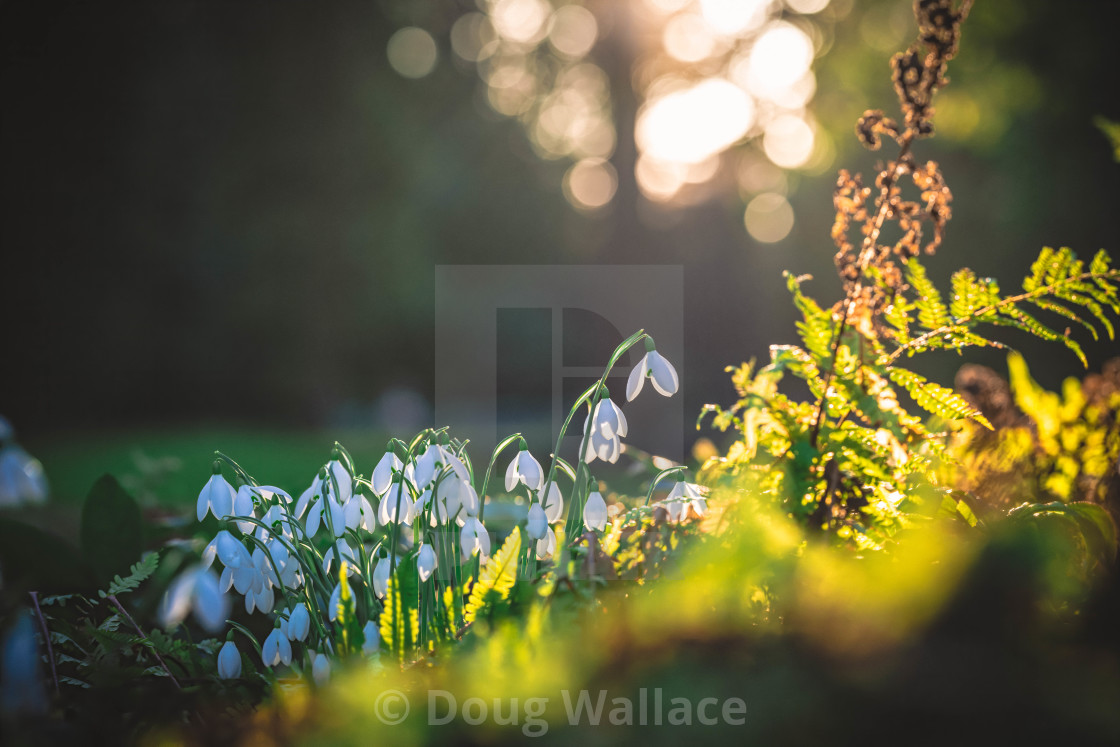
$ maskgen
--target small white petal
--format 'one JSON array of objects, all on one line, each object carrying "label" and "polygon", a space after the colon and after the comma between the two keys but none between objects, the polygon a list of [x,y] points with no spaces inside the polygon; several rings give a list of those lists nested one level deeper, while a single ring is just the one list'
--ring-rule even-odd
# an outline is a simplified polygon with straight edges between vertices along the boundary
[{"label": "small white petal", "polygon": [[512,492],[518,481],[518,457],[515,456],[510,462],[505,474],[505,488],[507,492]]},{"label": "small white petal", "polygon": [[548,525],[548,520],[544,510],[539,503],[534,502],[529,510],[527,520],[527,534],[533,540],[538,540],[547,535]]},{"label": "small white petal", "polygon": [[675,369],[672,364],[655,350],[647,352],[646,362],[652,384],[659,393],[665,396],[671,396],[676,393],[679,387],[679,380]]},{"label": "small white petal", "polygon": [[233,641],[226,641],[220,650],[217,659],[217,664],[218,676],[222,679],[235,679],[240,677],[242,667],[241,656],[236,646]]},{"label": "small white petal", "polygon": [[627,401],[633,401],[642,389],[645,381],[647,368],[647,353],[632,370],[628,378],[627,387]]},{"label": "small white petal", "polygon": [[555,482],[551,482],[542,493],[543,507],[549,523],[553,523],[559,521],[562,515],[564,504],[562,495],[560,490]]},{"label": "small white petal", "polygon": [[608,518],[606,505],[604,500],[599,492],[595,491],[590,494],[584,507],[583,514],[584,524],[588,530],[602,531],[605,527]]}]

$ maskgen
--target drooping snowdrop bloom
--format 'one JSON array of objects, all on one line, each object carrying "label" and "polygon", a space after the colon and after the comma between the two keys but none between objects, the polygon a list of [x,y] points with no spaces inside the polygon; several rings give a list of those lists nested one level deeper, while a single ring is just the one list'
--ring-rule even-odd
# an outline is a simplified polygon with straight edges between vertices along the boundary
[{"label": "drooping snowdrop bloom", "polygon": [[219,651],[217,658],[217,666],[218,676],[222,679],[235,679],[240,677],[242,669],[242,663],[240,654],[234,642],[228,639]]},{"label": "drooping snowdrop bloom", "polygon": [[208,513],[212,513],[219,521],[232,514],[235,492],[233,488],[225,479],[221,472],[219,464],[215,461],[213,474],[200,493],[198,499],[196,507],[196,513],[198,521],[203,521]]},{"label": "drooping snowdrop bloom", "polygon": [[527,522],[527,534],[533,540],[538,540],[545,536],[549,528],[546,514],[544,510],[538,502],[534,502],[528,511]]},{"label": "drooping snowdrop bloom", "polygon": [[377,562],[372,573],[372,583],[375,594],[379,599],[384,598],[386,594],[392,568],[392,564],[391,559],[382,553]]},{"label": "drooping snowdrop bloom", "polygon": [[562,495],[560,490],[555,482],[550,482],[542,492],[541,497],[542,506],[546,515],[548,522],[553,523],[558,522],[562,516],[564,504]]},{"label": "drooping snowdrop bloom", "polygon": [[476,552],[484,562],[489,559],[491,548],[489,533],[479,519],[474,516],[469,516],[464,521],[460,536],[460,545],[464,561],[470,559]]},{"label": "drooping snowdrop bloom", "polygon": [[160,614],[161,624],[166,628],[174,628],[192,611],[196,619],[203,628],[212,633],[218,632],[223,627],[230,610],[230,602],[226,594],[221,590],[218,577],[211,571],[199,565],[189,569],[178,576],[168,589],[161,604]]},{"label": "drooping snowdrop bloom", "polygon": [[628,424],[623,412],[607,395],[598,401],[585,419],[583,428],[586,440],[584,459],[589,464],[597,458],[612,463],[616,463],[621,451],[621,438],[628,434]]},{"label": "drooping snowdrop bloom", "polygon": [[294,514],[295,518],[301,519],[310,504],[312,500],[319,498],[323,494],[324,480],[324,476],[322,470],[314,479],[311,484],[300,496],[296,503]]},{"label": "drooping snowdrop bloom", "polygon": [[326,655],[319,653],[315,653],[313,657],[312,670],[313,678],[317,686],[323,686],[329,681],[331,669],[329,660]]},{"label": "drooping snowdrop bloom", "polygon": [[606,525],[608,517],[607,508],[604,499],[598,491],[591,492],[584,506],[583,515],[584,524],[588,530],[603,531]]},{"label": "drooping snowdrop bloom", "polygon": [[535,551],[537,559],[541,560],[545,560],[551,557],[556,551],[556,536],[554,531],[550,525],[546,530],[546,534],[535,542]]},{"label": "drooping snowdrop bloom", "polygon": [[396,454],[390,442],[385,452],[372,472],[371,481],[374,492],[379,496],[383,496],[391,486],[394,472],[400,472],[403,468],[403,464]]},{"label": "drooping snowdrop bloom", "polygon": [[585,453],[585,462],[589,464],[597,458],[609,463],[616,463],[621,452],[621,438],[617,436],[613,437],[608,437],[600,430],[592,428],[588,435]]},{"label": "drooping snowdrop bloom", "polygon": [[270,536],[278,536],[291,539],[295,536],[294,528],[288,515],[280,505],[271,505],[260,519],[262,523],[270,528],[267,530],[258,526],[256,530],[257,539],[266,540]]},{"label": "drooping snowdrop bloom", "polygon": [[467,517],[477,517],[480,509],[480,500],[477,492],[469,482],[461,482],[459,488],[459,498],[462,506],[462,510],[457,521],[461,526],[465,523]]},{"label": "drooping snowdrop bloom", "polygon": [[0,506],[15,506],[27,503],[40,504],[46,500],[48,493],[46,478],[41,463],[17,445],[11,444],[0,448]]},{"label": "drooping snowdrop bloom", "polygon": [[417,556],[417,569],[421,583],[427,580],[437,568],[437,559],[434,551],[431,545],[426,543],[422,543],[419,548]]},{"label": "drooping snowdrop bloom", "polygon": [[507,492],[512,492],[516,485],[522,483],[532,490],[540,492],[544,483],[544,475],[541,465],[531,454],[522,440],[520,450],[508,466],[505,475],[505,487]]},{"label": "drooping snowdrop bloom", "polygon": [[668,512],[669,520],[674,523],[678,523],[687,518],[690,508],[699,516],[704,516],[707,511],[707,503],[706,498],[700,486],[682,481],[678,481],[669,494],[662,502]]},{"label": "drooping snowdrop bloom", "polygon": [[378,509],[378,522],[383,526],[387,526],[391,523],[400,523],[411,524],[413,505],[409,490],[403,483],[401,476],[396,475],[388,492],[382,497]]},{"label": "drooping snowdrop bloom", "polygon": [[305,604],[301,603],[295,606],[290,613],[287,622],[287,637],[292,641],[302,641],[306,639],[310,630],[310,617]]},{"label": "drooping snowdrop bloom", "polygon": [[462,509],[462,502],[461,497],[464,492],[465,483],[453,472],[449,472],[440,478],[435,489],[435,500],[431,520],[431,525],[446,524],[457,518]]},{"label": "drooping snowdrop bloom", "polygon": [[330,575],[336,552],[341,562],[348,564],[349,575],[355,575],[358,571],[359,567],[356,560],[358,556],[345,539],[338,539],[333,547],[325,549],[322,567],[325,574]]},{"label": "drooping snowdrop bloom", "polygon": [[336,538],[340,537],[345,533],[346,525],[344,507],[329,492],[313,502],[308,510],[305,525],[307,536],[312,538],[318,531],[321,524],[327,526]]},{"label": "drooping snowdrop bloom", "polygon": [[373,533],[377,526],[376,514],[368,499],[360,491],[354,493],[350,500],[344,507],[344,523],[346,528],[355,530],[361,528]]},{"label": "drooping snowdrop bloom", "polygon": [[340,460],[336,454],[327,466],[329,475],[332,479],[332,490],[336,484],[337,488],[336,500],[341,504],[345,505],[351,499],[353,492],[353,477],[345,466]]},{"label": "drooping snowdrop bloom", "polygon": [[226,568],[237,568],[251,563],[251,556],[242,543],[225,529],[219,531],[202,552],[202,568],[209,568],[216,556]]},{"label": "drooping snowdrop bloom", "polygon": [[256,494],[251,486],[244,484],[238,488],[234,497],[232,508],[229,515],[234,519],[239,530],[244,534],[252,533],[256,527],[254,523],[246,521],[236,521],[238,517],[247,517],[256,518],[254,498]]},{"label": "drooping snowdrop bloom", "polygon": [[647,352],[632,371],[628,379],[627,388],[627,400],[632,401],[636,398],[642,389],[646,378],[650,379],[654,389],[664,396],[671,396],[678,390],[679,382],[676,370],[669,361],[659,354],[653,346],[651,340],[647,340]]},{"label": "drooping snowdrop bloom", "polygon": [[373,620],[368,620],[363,629],[364,641],[362,647],[362,652],[364,656],[371,656],[379,651],[380,632],[377,626]]},{"label": "drooping snowdrop bloom", "polygon": [[281,664],[290,665],[292,658],[292,650],[290,642],[279,627],[275,627],[262,644],[261,653],[262,661],[266,666],[273,667]]}]

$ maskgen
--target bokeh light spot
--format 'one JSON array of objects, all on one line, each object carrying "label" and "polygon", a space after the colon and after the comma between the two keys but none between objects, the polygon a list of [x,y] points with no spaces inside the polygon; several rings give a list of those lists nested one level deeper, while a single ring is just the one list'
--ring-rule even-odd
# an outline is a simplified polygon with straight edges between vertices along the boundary
[{"label": "bokeh light spot", "polygon": [[700,0],[700,7],[704,19],[711,28],[724,35],[737,35],[763,24],[772,0]]},{"label": "bokeh light spot", "polygon": [[577,5],[567,5],[558,9],[553,16],[552,25],[549,34],[549,41],[553,48],[560,54],[573,59],[580,59],[589,52],[597,39],[598,27],[594,15],[584,7]]},{"label": "bokeh light spot", "polygon": [[775,164],[784,168],[797,168],[805,165],[813,154],[814,142],[814,133],[809,124],[796,115],[781,115],[767,124],[763,139],[763,145],[766,155]]},{"label": "bokeh light spot", "polygon": [[636,141],[641,150],[657,160],[684,163],[697,163],[733,144],[744,136],[754,123],[755,109],[753,102],[743,90],[723,78],[711,78],[685,89],[669,93],[647,105],[639,114],[636,126]]},{"label": "bokeh light spot", "polygon": [[565,195],[569,202],[578,208],[593,210],[601,208],[611,201],[617,188],[617,175],[612,165],[602,159],[590,158],[576,162],[565,174],[563,185]]},{"label": "bokeh light spot", "polygon": [[390,64],[397,73],[404,77],[412,79],[422,78],[432,72],[438,59],[438,51],[434,38],[426,31],[416,27],[403,27],[391,36],[387,45],[387,55]]},{"label": "bokeh light spot", "polygon": [[794,222],[794,213],[788,201],[783,195],[775,193],[763,193],[751,200],[744,213],[744,223],[749,234],[756,240],[763,243],[774,243],[786,238],[792,229]]}]

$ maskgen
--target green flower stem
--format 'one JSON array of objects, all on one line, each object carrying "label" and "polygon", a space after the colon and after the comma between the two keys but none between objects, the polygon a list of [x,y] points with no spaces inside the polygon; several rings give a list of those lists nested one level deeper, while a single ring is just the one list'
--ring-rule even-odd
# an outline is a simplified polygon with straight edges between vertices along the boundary
[{"label": "green flower stem", "polygon": [[657,484],[665,477],[676,472],[682,472],[688,469],[684,466],[680,465],[664,469],[657,473],[651,481],[644,505],[649,506],[652,496]]}]

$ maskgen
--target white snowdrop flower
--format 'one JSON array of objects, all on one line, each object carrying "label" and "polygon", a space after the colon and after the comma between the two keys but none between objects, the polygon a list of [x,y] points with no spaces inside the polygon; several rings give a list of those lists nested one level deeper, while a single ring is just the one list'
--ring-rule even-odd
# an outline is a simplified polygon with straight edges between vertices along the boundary
[{"label": "white snowdrop flower", "polygon": [[336,496],[336,500],[343,505],[349,502],[353,494],[353,477],[336,455],[327,465],[328,473],[333,479],[331,487],[333,492],[336,483],[338,491]]},{"label": "white snowdrop flower", "polygon": [[543,508],[549,523],[554,523],[559,521],[562,517],[564,504],[562,495],[558,485],[554,482],[550,482],[541,493],[541,500]]},{"label": "white snowdrop flower", "polygon": [[375,594],[379,599],[384,598],[386,594],[392,568],[392,563],[389,557],[382,555],[377,561],[372,574],[372,583]]},{"label": "white snowdrop flower", "polygon": [[28,504],[40,504],[46,501],[49,490],[41,463],[17,445],[11,444],[0,448],[0,507]]},{"label": "white snowdrop flower", "polygon": [[659,354],[654,348],[651,340],[646,341],[647,352],[632,371],[628,379],[627,388],[627,401],[633,401],[642,389],[647,375],[655,389],[664,396],[672,396],[679,389],[679,381],[676,370],[669,361]]},{"label": "white snowdrop flower", "polygon": [[167,591],[162,601],[159,615],[163,628],[172,628],[179,624],[192,611],[195,618],[203,628],[212,633],[221,630],[229,614],[230,602],[226,594],[222,591],[217,574],[200,566],[195,566],[177,577]]},{"label": "white snowdrop flower", "polygon": [[337,582],[335,586],[328,603],[328,616],[331,621],[335,621],[338,616],[338,609],[341,599],[341,582]]},{"label": "white snowdrop flower", "polygon": [[378,522],[383,526],[387,526],[391,523],[411,523],[411,515],[413,504],[409,490],[398,477],[394,481],[388,492],[382,497],[378,509]]},{"label": "white snowdrop flower", "polygon": [[368,657],[378,652],[380,644],[380,632],[374,621],[370,619],[363,628],[364,641],[362,648],[363,655]]},{"label": "white snowdrop flower", "polygon": [[477,492],[469,482],[460,482],[459,498],[462,506],[462,511],[457,521],[462,527],[467,517],[477,517],[480,509],[480,500]]},{"label": "white snowdrop flower", "polygon": [[329,660],[326,655],[317,652],[313,657],[312,672],[315,683],[319,686],[323,686],[329,681],[331,669]]},{"label": "white snowdrop flower", "polygon": [[281,506],[273,504],[260,519],[262,523],[270,528],[267,530],[258,526],[256,533],[258,539],[264,540],[271,536],[281,536],[292,540],[295,535],[291,521]]},{"label": "white snowdrop flower", "polygon": [[203,564],[207,563],[207,556],[212,545],[214,552],[225,567],[234,569],[251,564],[252,559],[248,551],[242,543],[228,531],[223,529],[218,532],[203,554]]},{"label": "white snowdrop flower", "polygon": [[432,526],[449,523],[454,519],[457,519],[462,507],[461,496],[464,492],[465,483],[454,473],[448,473],[440,480],[435,490],[435,501],[431,521]]},{"label": "white snowdrop flower", "polygon": [[606,525],[608,517],[607,508],[604,499],[598,491],[594,491],[589,496],[585,504],[582,516],[587,530],[603,531]]},{"label": "white snowdrop flower", "polygon": [[[628,432],[628,423],[621,409],[607,396],[597,402],[593,411],[589,416],[592,422],[592,428],[608,439],[625,437]],[[585,418],[585,431],[587,423]]]},{"label": "white snowdrop flower", "polygon": [[528,511],[527,522],[527,534],[533,540],[538,540],[545,536],[549,527],[547,517],[544,510],[538,502],[534,502]]},{"label": "white snowdrop flower", "polygon": [[[340,537],[345,533],[346,525],[344,508],[329,494],[314,501],[308,511],[305,526],[305,530],[308,537],[314,536],[318,531],[321,524],[332,530],[335,537]],[[324,508],[328,514],[324,517]]]},{"label": "white snowdrop flower", "polygon": [[417,568],[419,576],[421,582],[425,582],[437,568],[437,559],[434,551],[431,545],[426,543],[422,543],[419,548],[417,555]]},{"label": "white snowdrop flower", "polygon": [[287,623],[287,628],[286,632],[290,641],[302,641],[306,639],[310,630],[310,616],[305,604],[300,603],[290,612]]},{"label": "white snowdrop flower", "polygon": [[323,491],[324,481],[322,473],[316,475],[310,486],[302,493],[296,503],[294,513],[295,519],[301,519],[311,502],[313,500],[321,496]]},{"label": "white snowdrop flower", "polygon": [[222,679],[235,679],[240,677],[242,668],[241,656],[236,646],[233,641],[227,640],[219,651],[217,658],[217,666],[218,676]]},{"label": "white snowdrop flower", "polygon": [[522,441],[520,450],[508,466],[505,475],[505,487],[507,492],[512,492],[518,483],[522,483],[532,490],[540,492],[544,483],[544,474],[540,464],[526,448],[524,441]]},{"label": "white snowdrop flower", "polygon": [[354,494],[349,502],[344,507],[344,523],[346,528],[355,530],[361,528],[371,532],[376,530],[377,523],[376,514],[368,499],[359,492]]},{"label": "white snowdrop flower", "polygon": [[480,520],[474,516],[470,516],[465,519],[460,536],[460,546],[462,551],[463,559],[467,560],[478,552],[481,559],[484,563],[490,556],[491,546],[489,534]]},{"label": "white snowdrop flower", "polygon": [[251,534],[257,526],[251,522],[236,520],[240,517],[248,517],[255,518],[254,489],[246,484],[237,489],[229,516],[234,519],[239,530],[244,534]]},{"label": "white snowdrop flower", "polygon": [[330,575],[334,559],[336,554],[335,549],[341,562],[348,564],[348,575],[354,575],[358,573],[358,565],[356,559],[357,555],[345,539],[338,539],[333,547],[334,549],[328,547],[325,551],[322,567],[325,574]]},{"label": "white snowdrop flower", "polygon": [[208,512],[220,520],[230,515],[233,509],[235,491],[221,473],[219,465],[215,461],[213,474],[201,491],[197,500],[196,511],[197,518],[200,522],[204,520]]},{"label": "white snowdrop flower", "polygon": [[371,482],[374,492],[379,496],[383,496],[391,486],[394,472],[400,472],[404,466],[389,443],[384,454],[374,469],[371,478]]},{"label": "white snowdrop flower", "polygon": [[289,640],[282,632],[279,627],[275,627],[262,644],[261,651],[262,661],[266,666],[273,667],[281,664],[290,665],[292,658],[292,649]]},{"label": "white snowdrop flower", "polygon": [[437,444],[430,443],[415,461],[415,477],[417,488],[425,487],[431,483],[435,476],[441,460],[442,454]]},{"label": "white snowdrop flower", "polygon": [[707,502],[700,486],[682,481],[678,481],[664,501],[669,514],[670,521],[679,522],[686,518],[690,507],[699,516],[703,516],[707,511]]},{"label": "white snowdrop flower", "polygon": [[585,462],[589,464],[597,458],[610,463],[616,463],[621,452],[621,439],[617,437],[607,437],[598,429],[592,428],[587,441],[585,455]]},{"label": "white snowdrop flower", "polygon": [[553,556],[556,550],[556,536],[554,531],[550,525],[546,530],[546,534],[535,542],[535,551],[537,559],[541,560],[545,560]]}]

